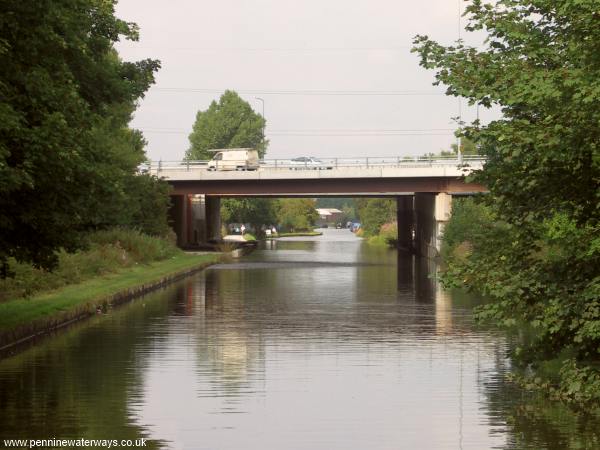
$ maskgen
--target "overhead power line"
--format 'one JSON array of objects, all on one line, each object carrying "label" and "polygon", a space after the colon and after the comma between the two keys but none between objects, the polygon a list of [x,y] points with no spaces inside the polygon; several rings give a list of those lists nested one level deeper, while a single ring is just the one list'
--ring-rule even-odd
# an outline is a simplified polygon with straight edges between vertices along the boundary
[{"label": "overhead power line", "polygon": [[[295,133],[302,132],[368,132],[420,132],[443,131],[455,131],[455,128],[426,128],[404,129],[381,129],[359,128],[333,129],[323,129],[319,128],[317,129],[273,129],[269,131],[272,132],[282,133],[291,132]],[[159,127],[136,127],[139,129],[145,131],[159,131],[182,132],[189,132],[189,130],[179,128]]]},{"label": "overhead power line", "polygon": [[[380,91],[358,90],[236,90],[239,94],[258,95],[296,95],[319,96],[445,96],[445,92],[419,91]],[[180,93],[218,94],[223,92],[227,89],[210,89],[183,87],[155,87],[152,91]]]},{"label": "overhead power line", "polygon": [[146,50],[168,50],[179,51],[202,52],[279,52],[284,53],[325,52],[352,52],[387,51],[392,52],[405,51],[413,47],[409,45],[389,47],[286,47],[197,47],[179,47],[159,46],[135,45],[130,46],[135,49]]},{"label": "overhead power line", "polygon": [[324,137],[370,137],[397,136],[451,136],[453,133],[445,133],[268,133],[268,136],[288,136],[311,137],[315,136]]},{"label": "overhead power line", "polygon": [[[285,136],[308,137],[318,136],[321,137],[359,137],[404,136],[449,136],[453,134],[454,129],[328,129],[307,129],[303,130],[271,130],[266,134],[269,136]],[[170,134],[189,135],[191,131],[187,130],[160,128],[140,128],[143,132],[153,134]]]}]

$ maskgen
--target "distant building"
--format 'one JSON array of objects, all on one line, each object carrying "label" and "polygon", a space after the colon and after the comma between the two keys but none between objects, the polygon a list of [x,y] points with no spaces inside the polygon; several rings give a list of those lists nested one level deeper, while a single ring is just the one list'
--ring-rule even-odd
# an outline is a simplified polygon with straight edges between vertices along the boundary
[{"label": "distant building", "polygon": [[316,210],[319,215],[319,219],[317,221],[316,225],[318,226],[331,225],[335,225],[342,222],[344,218],[344,214],[341,210],[334,208],[317,208]]}]

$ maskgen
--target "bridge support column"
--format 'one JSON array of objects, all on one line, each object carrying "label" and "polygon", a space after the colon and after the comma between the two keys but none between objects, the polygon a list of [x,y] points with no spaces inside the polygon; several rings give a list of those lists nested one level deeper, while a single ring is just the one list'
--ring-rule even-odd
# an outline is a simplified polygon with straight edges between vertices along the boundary
[{"label": "bridge support column", "polygon": [[171,206],[169,212],[169,221],[177,237],[177,245],[180,247],[186,247],[190,241],[191,210],[191,204],[189,195],[185,194],[186,195],[177,195],[171,196]]},{"label": "bridge support column", "polygon": [[397,245],[399,250],[406,251],[412,253],[414,252],[413,232],[415,219],[414,214],[414,196],[410,195],[406,195],[404,196],[400,196],[396,198],[397,204],[397,215],[398,237],[398,241]]},{"label": "bridge support column", "polygon": [[206,213],[206,237],[208,242],[217,242],[221,241],[221,231],[220,208],[220,197],[207,196],[205,197]]},{"label": "bridge support column", "polygon": [[450,217],[452,197],[448,194],[444,193],[415,193],[416,228],[415,239],[418,254],[430,258],[434,258],[438,256],[441,249],[441,237],[445,225]]},{"label": "bridge support column", "polygon": [[[213,235],[209,235],[210,227],[208,220],[217,221],[216,228],[220,232],[220,207],[219,198],[198,195],[184,194],[184,195],[171,195],[171,207],[169,211],[169,221],[171,226],[177,237],[177,245],[182,248],[198,246],[206,243],[211,239],[215,239]],[[207,202],[207,198],[212,199],[212,201]],[[214,209],[217,213],[212,213]],[[215,199],[217,202],[215,207]]]},{"label": "bridge support column", "polygon": [[435,247],[438,253],[441,251],[442,239],[441,239],[446,225],[450,218],[452,206],[452,195],[445,193],[437,193],[435,201],[435,222],[436,226],[435,235]]},{"label": "bridge support column", "polygon": [[205,195],[192,195],[191,203],[192,219],[192,233],[191,231],[192,238],[191,242],[195,245],[205,244],[207,242],[206,211]]},{"label": "bridge support column", "polygon": [[438,255],[435,246],[435,198],[435,193],[415,193],[415,213],[416,217],[415,232],[415,241],[417,255],[433,258]]}]

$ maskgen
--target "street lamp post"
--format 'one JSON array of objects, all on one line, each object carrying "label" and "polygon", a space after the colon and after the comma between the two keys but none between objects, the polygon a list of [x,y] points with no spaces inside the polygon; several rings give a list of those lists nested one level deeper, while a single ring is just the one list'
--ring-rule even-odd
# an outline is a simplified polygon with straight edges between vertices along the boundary
[{"label": "street lamp post", "polygon": [[262,129],[263,135],[263,143],[265,140],[265,126],[266,122],[265,117],[265,104],[264,99],[259,97],[255,97],[255,99],[261,101],[262,107],[263,126],[263,131]]}]

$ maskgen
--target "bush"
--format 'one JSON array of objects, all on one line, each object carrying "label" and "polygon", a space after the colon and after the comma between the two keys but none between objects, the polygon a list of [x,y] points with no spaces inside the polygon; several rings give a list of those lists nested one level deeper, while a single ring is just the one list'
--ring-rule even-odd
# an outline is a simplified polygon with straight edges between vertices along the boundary
[{"label": "bush", "polygon": [[15,273],[14,277],[0,280],[0,301],[4,301],[17,298],[25,298],[42,291],[50,291],[69,284],[74,284],[96,276],[118,271],[119,269],[142,263],[147,263],[168,258],[179,252],[171,238],[156,238],[143,234],[138,231],[119,228],[94,232],[87,236],[87,249],[71,253],[61,251],[58,255],[58,267],[52,272],[22,263],[18,263],[13,259],[9,260],[10,269]]},{"label": "bush", "polygon": [[390,222],[382,225],[380,229],[380,235],[385,241],[388,246],[393,246],[397,243],[398,239],[398,225],[396,221]]},{"label": "bush", "polygon": [[377,236],[372,236],[367,239],[367,243],[370,245],[375,246],[386,246],[388,245],[384,237],[380,235],[375,235]]},{"label": "bush", "polygon": [[494,220],[490,211],[485,205],[473,198],[458,198],[453,201],[451,219],[446,226],[443,233],[441,254],[444,259],[448,259],[454,256],[460,256],[464,250],[470,248],[472,242],[478,240],[478,237],[484,232],[493,226]]},{"label": "bush", "polygon": [[127,253],[125,257],[132,258],[133,262],[144,263],[152,261],[165,259],[175,254],[178,250],[172,241],[168,238],[162,238],[152,237],[135,230],[120,228],[115,228],[107,230],[99,231],[89,234],[89,241],[92,247],[97,246],[102,246],[113,245],[124,250]]},{"label": "bush", "polygon": [[381,199],[363,199],[357,200],[357,210],[364,232],[364,237],[369,237],[377,235],[384,224],[393,222],[396,217],[396,202],[391,199],[379,198]]},{"label": "bush", "polygon": [[367,244],[375,246],[382,246],[395,247],[397,242],[397,237],[398,231],[397,222],[388,222],[380,226],[379,230],[379,234],[373,235],[368,237]]}]

